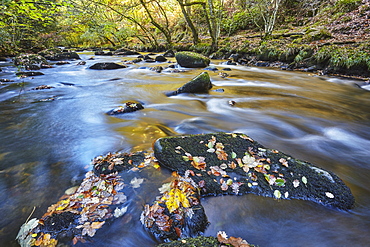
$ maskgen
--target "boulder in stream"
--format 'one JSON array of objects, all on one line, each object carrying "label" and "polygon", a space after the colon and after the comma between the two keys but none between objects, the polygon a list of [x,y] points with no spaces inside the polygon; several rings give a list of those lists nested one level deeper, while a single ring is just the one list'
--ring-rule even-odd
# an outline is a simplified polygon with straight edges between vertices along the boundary
[{"label": "boulder in stream", "polygon": [[[173,170],[171,178],[159,188],[160,195],[153,195],[153,202],[145,205],[140,218],[141,223],[157,238],[165,242],[175,241],[181,238],[181,243],[190,245],[182,245],[178,242],[164,244],[160,246],[214,246],[227,245],[244,247],[251,246],[242,238],[229,237],[223,232],[217,233],[217,239],[200,237],[209,224],[205,211],[201,203],[201,197],[223,195],[239,195],[250,193],[279,199],[298,199],[307,200],[338,209],[348,210],[353,207],[354,198],[350,190],[339,177],[333,173],[301,160],[296,159],[275,149],[266,148],[246,135],[239,133],[211,133],[207,134],[164,137],[157,140],[154,145],[154,152],[120,153],[112,153],[94,158],[92,162],[93,171],[87,172],[80,186],[62,197],[58,202],[50,206],[41,218],[28,220],[20,229],[17,239],[21,246],[31,246],[31,243],[38,246],[56,246],[59,240],[73,244],[90,240],[97,231],[115,218],[122,217],[134,203],[126,205],[128,191],[138,188],[156,177],[139,177],[140,171],[161,167]],[[129,182],[121,178],[122,173],[136,173],[139,178],[135,177]]]},{"label": "boulder in stream", "polygon": [[143,105],[140,103],[131,102],[127,102],[123,105],[125,106],[120,106],[117,108],[111,110],[106,113],[109,115],[115,115],[119,114],[128,113],[144,109]]},{"label": "boulder in stream", "polygon": [[107,62],[105,63],[96,63],[88,68],[91,68],[89,69],[102,70],[109,70],[125,68],[128,66],[118,64],[116,63],[111,62]]},{"label": "boulder in stream", "polygon": [[31,76],[35,76],[44,75],[42,72],[28,71],[24,72],[17,72],[16,75],[19,76],[24,76],[26,77]]},{"label": "boulder in stream", "polygon": [[177,52],[175,55],[176,60],[179,65],[183,67],[190,68],[203,68],[209,66],[210,62],[210,59],[200,54],[193,52],[183,51],[185,52]]},{"label": "boulder in stream", "polygon": [[208,93],[209,89],[211,89],[212,85],[209,74],[206,72],[202,72],[202,73],[192,79],[177,90],[166,94],[168,96],[173,96],[182,93]]},{"label": "boulder in stream", "polygon": [[337,175],[304,161],[296,159],[277,150],[267,148],[243,134],[213,133],[215,134],[193,135],[178,136],[159,138],[154,145],[154,153],[161,165],[183,176],[187,174],[194,183],[198,185],[203,196],[232,194],[237,195],[249,193],[280,199],[296,199],[309,200],[327,206],[344,210],[352,208],[354,204],[354,198],[350,190]]},{"label": "boulder in stream", "polygon": [[21,65],[24,66],[38,65],[43,63],[45,64],[47,63],[46,59],[42,56],[37,54],[19,54],[21,55],[17,55],[14,59],[14,64],[17,66]]},{"label": "boulder in stream", "polygon": [[78,60],[80,59],[79,55],[75,52],[60,52],[62,53],[58,53],[47,55],[45,55],[45,58],[52,61],[70,60]]}]

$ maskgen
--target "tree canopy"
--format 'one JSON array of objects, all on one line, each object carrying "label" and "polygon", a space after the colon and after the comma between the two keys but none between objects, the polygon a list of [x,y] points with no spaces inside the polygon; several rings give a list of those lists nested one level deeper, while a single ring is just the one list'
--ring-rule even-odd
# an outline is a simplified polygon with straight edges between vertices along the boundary
[{"label": "tree canopy", "polygon": [[260,33],[262,38],[267,39],[277,27],[306,25],[314,18],[334,6],[337,15],[353,10],[362,4],[362,0],[333,0],[329,1],[315,0],[200,0],[56,0],[1,0],[0,37],[0,52],[39,49],[56,46],[80,47],[101,46],[139,46],[157,48],[169,48],[180,42],[186,42],[196,46],[208,44],[211,50],[216,51],[219,44],[219,38],[237,34],[245,30]]}]

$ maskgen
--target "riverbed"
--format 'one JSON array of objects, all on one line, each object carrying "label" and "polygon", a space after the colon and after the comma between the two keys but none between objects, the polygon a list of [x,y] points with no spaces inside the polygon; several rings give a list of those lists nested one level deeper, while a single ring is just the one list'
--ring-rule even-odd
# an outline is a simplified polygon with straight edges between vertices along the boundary
[{"label": "riverbed", "polygon": [[[131,60],[137,57],[95,56],[90,52],[81,52],[80,57],[87,65],[77,65],[78,61],[41,70],[46,75],[23,78],[16,78],[17,68],[12,66],[10,61],[0,63],[0,78],[10,79],[15,81],[0,83],[0,221],[0,246],[18,246],[15,238],[20,227],[34,210],[32,217],[40,218],[51,204],[55,204],[68,188],[78,185],[82,180],[86,172],[92,170],[91,161],[94,157],[112,152],[131,152],[143,150],[151,150],[152,144],[158,138],[171,135],[209,133],[214,132],[234,132],[245,133],[266,147],[277,149],[290,155],[336,173],[350,188],[356,199],[355,207],[349,211],[340,211],[302,200],[278,200],[253,195],[210,197],[202,200],[210,224],[204,235],[213,237],[220,231],[226,231],[229,236],[241,237],[253,244],[266,247],[291,246],[370,246],[370,91],[357,86],[358,81],[269,68],[226,65],[216,59],[210,64],[219,70],[209,72],[213,86],[208,94],[182,94],[168,98],[165,93],[175,90],[205,70],[180,68],[181,73],[174,73],[169,70],[158,73],[146,67],[174,65],[174,59],[165,63],[148,63],[128,64],[127,68],[115,70],[92,70],[87,67],[98,62],[114,62],[122,64],[124,60]],[[152,202],[159,193],[158,188],[171,174],[166,170],[149,169],[141,173],[133,175],[145,178],[146,183],[128,196],[128,211],[126,215],[99,229],[91,242],[76,246],[154,246],[159,243],[142,226],[139,219],[144,204]],[[136,112],[112,116],[105,113],[129,101],[143,103],[144,109]],[[50,85],[53,89],[33,90],[39,85]],[[226,77],[220,76],[220,72],[227,73]]]}]

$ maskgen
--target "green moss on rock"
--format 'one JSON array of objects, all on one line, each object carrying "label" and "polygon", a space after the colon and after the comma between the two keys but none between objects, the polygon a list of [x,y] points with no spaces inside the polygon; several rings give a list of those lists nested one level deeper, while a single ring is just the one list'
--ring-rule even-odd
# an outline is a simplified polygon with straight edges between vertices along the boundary
[{"label": "green moss on rock", "polygon": [[212,85],[209,74],[206,72],[202,72],[202,73],[195,77],[191,80],[185,84],[176,91],[167,94],[167,96],[171,96],[176,95],[182,93],[207,93],[212,87]]},{"label": "green moss on rock", "polygon": [[175,55],[176,60],[179,65],[183,67],[192,68],[200,68],[207,67],[210,63],[210,59],[200,54],[193,52],[183,51],[185,52],[177,52]]}]

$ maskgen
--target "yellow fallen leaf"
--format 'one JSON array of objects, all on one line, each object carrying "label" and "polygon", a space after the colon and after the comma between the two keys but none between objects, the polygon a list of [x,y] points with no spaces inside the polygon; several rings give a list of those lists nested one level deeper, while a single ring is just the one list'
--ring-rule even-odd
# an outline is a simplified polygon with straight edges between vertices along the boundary
[{"label": "yellow fallen leaf", "polygon": [[66,200],[62,200],[59,202],[59,206],[55,209],[58,211],[64,210],[69,205],[70,201],[71,200],[67,199]]},{"label": "yellow fallen leaf", "polygon": [[92,222],[90,227],[94,229],[98,229],[102,227],[104,225],[105,221],[101,221],[103,222]]}]

